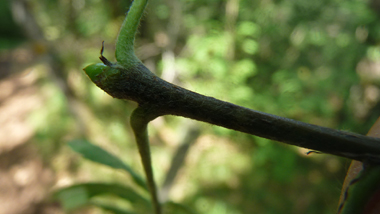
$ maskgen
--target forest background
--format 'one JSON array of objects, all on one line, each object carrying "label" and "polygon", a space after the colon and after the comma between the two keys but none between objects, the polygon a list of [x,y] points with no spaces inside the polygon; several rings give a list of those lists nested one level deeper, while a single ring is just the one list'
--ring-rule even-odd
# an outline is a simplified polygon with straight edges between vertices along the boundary
[{"label": "forest background", "polygon": [[[322,126],[365,134],[380,114],[380,2],[360,0],[286,1],[272,0],[151,0],[141,24],[136,42],[137,55],[149,69],[164,79],[191,90],[253,109]],[[14,0],[0,2],[0,171],[0,203],[7,213],[40,213],[50,209],[58,212],[62,208],[49,200],[51,191],[74,183],[98,181],[132,184],[131,179],[123,173],[85,160],[71,150],[65,143],[75,139],[86,138],[119,157],[142,175],[142,168],[128,119],[137,104],[113,99],[94,85],[82,71],[84,66],[98,61],[101,42],[105,41],[105,57],[114,62],[114,45],[120,25],[131,2],[118,0]],[[163,183],[175,152],[184,143],[190,145],[187,153],[181,153],[185,160],[173,184],[168,187],[170,199],[192,208],[198,213],[216,214],[273,213],[335,213],[341,186],[350,160],[322,154],[306,155],[307,150],[278,143],[226,129],[177,117],[165,116],[152,122],[149,128],[155,174],[159,187]],[[83,207],[78,213],[105,213],[97,207]],[[94,198],[123,207],[132,206],[110,198]]]}]

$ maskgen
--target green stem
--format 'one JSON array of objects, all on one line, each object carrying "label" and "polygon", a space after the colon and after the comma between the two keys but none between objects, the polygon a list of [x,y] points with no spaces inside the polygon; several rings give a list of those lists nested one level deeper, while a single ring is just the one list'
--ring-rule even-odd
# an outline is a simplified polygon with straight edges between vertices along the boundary
[{"label": "green stem", "polygon": [[[117,65],[110,62],[102,55],[103,47],[102,48],[100,58],[109,69],[107,70],[113,74],[117,73],[118,69],[132,69],[142,63],[135,55],[134,50],[134,40],[142,15],[147,4],[147,0],[135,0],[132,4],[124,21],[120,30],[116,45],[116,51],[115,53],[117,61]],[[156,214],[161,214],[161,210],[157,194],[151,162],[150,150],[147,129],[148,122],[156,118],[150,114],[143,108],[139,107],[133,112],[130,120],[136,139],[145,173],[155,213]],[[87,72],[92,79],[96,77],[90,71],[91,75]],[[100,65],[100,69],[107,69]],[[149,73],[144,75],[149,75]]]},{"label": "green stem", "polygon": [[135,56],[134,49],[134,43],[135,35],[137,31],[142,15],[147,4],[147,0],[135,0],[132,4],[126,18],[123,23],[119,33],[116,44],[116,53],[115,51],[116,58],[119,64],[121,64],[124,68],[128,68],[137,65],[141,61]]},{"label": "green stem", "polygon": [[147,182],[150,192],[151,198],[155,212],[155,214],[161,214],[161,209],[159,201],[157,195],[157,189],[155,183],[154,178],[151,161],[149,142],[148,134],[147,129],[147,124],[156,117],[155,115],[150,113],[147,109],[141,107],[137,107],[132,113],[130,122],[134,132],[139,151],[142,162],[147,180]]}]

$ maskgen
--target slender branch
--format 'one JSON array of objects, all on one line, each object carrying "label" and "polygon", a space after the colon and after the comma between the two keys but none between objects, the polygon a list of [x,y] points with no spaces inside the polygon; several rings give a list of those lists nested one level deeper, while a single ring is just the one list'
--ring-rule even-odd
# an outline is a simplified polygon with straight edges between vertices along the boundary
[{"label": "slender branch", "polygon": [[151,161],[149,142],[147,127],[148,122],[154,119],[155,115],[148,112],[143,107],[138,107],[132,113],[130,122],[134,132],[144,169],[147,180],[147,183],[151,194],[151,198],[155,212],[155,214],[161,214],[161,210],[159,201],[157,195],[157,190],[154,179]]},{"label": "slender branch", "polygon": [[246,108],[199,94],[169,83],[161,79],[149,71],[142,63],[137,66],[129,69],[115,68],[110,72],[104,70],[93,76],[92,81],[109,94],[115,98],[131,100],[147,107],[149,112],[154,112],[157,116],[166,115],[174,115],[181,116],[209,123],[242,132],[289,144],[361,161],[366,160],[380,162],[380,139],[341,131],[305,123],[257,111]]}]

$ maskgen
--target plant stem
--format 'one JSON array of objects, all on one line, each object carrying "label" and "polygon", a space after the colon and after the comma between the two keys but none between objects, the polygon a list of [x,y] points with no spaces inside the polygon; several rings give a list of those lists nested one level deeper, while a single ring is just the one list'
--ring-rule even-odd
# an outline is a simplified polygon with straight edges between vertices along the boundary
[{"label": "plant stem", "polygon": [[167,82],[150,72],[134,54],[134,40],[141,17],[147,4],[147,0],[134,1],[122,26],[116,44],[116,55],[117,63],[111,63],[102,55],[103,47],[100,59],[104,64],[96,64],[87,66],[84,70],[94,83],[113,97],[137,102],[140,106],[132,112],[131,123],[136,139],[150,191],[155,214],[161,214],[161,208],[157,195],[157,191],[153,175],[147,129],[147,124],[156,117],[164,115],[177,115],[212,124],[277,141],[348,158],[380,164],[380,139],[335,130],[256,111],[193,92]]},{"label": "plant stem", "polygon": [[135,0],[132,4],[124,21],[121,27],[118,38],[117,38],[115,55],[117,60],[119,64],[126,68],[134,66],[141,61],[135,56],[134,49],[134,43],[135,35],[137,31],[142,15],[147,4],[147,0]]},{"label": "plant stem", "polygon": [[97,75],[93,81],[110,95],[116,98],[136,101],[147,113],[156,117],[163,115],[174,115],[181,116],[209,123],[242,132],[285,143],[361,161],[366,160],[374,162],[380,162],[380,139],[331,129],[301,122],[253,110],[199,94],[169,83],[161,79],[149,71],[143,64],[139,64],[137,67],[129,69],[119,69],[118,73],[111,73],[103,72]]},{"label": "plant stem", "polygon": [[132,113],[130,122],[134,132],[139,151],[142,162],[147,180],[147,182],[150,192],[152,202],[154,208],[155,214],[161,214],[161,209],[159,201],[157,195],[157,190],[154,179],[151,161],[149,142],[147,127],[148,122],[154,119],[154,116],[150,117],[151,115],[145,111],[145,109],[137,107]]}]

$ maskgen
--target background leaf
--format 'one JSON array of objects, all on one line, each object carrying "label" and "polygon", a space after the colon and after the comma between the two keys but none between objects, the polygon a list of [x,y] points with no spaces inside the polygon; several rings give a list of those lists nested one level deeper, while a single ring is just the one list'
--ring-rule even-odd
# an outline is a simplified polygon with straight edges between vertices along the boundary
[{"label": "background leaf", "polygon": [[111,212],[115,214],[138,214],[136,213],[135,212],[122,209],[119,208],[111,205],[107,205],[102,203],[94,202],[90,203],[95,206],[97,206],[103,209],[104,210],[110,211]]},{"label": "background leaf", "polygon": [[83,206],[89,204],[91,198],[95,197],[95,196],[111,194],[117,196],[130,202],[135,206],[144,207],[151,207],[150,202],[132,189],[118,184],[93,183],[84,183],[82,184],[78,184],[65,188],[61,189],[54,194],[57,199],[62,203],[63,207],[67,210],[72,210]]},{"label": "background leaf", "polygon": [[189,207],[182,204],[177,203],[170,201],[166,203],[165,203],[164,207],[164,211],[169,214],[173,213],[174,214],[197,214],[194,210]]},{"label": "background leaf", "polygon": [[68,143],[68,144],[75,152],[79,153],[85,158],[94,162],[109,166],[116,169],[122,169],[128,172],[136,183],[137,184],[147,190],[147,187],[144,180],[126,164],[123,162],[118,158],[106,151],[100,147],[93,144],[86,140],[73,140]]}]

